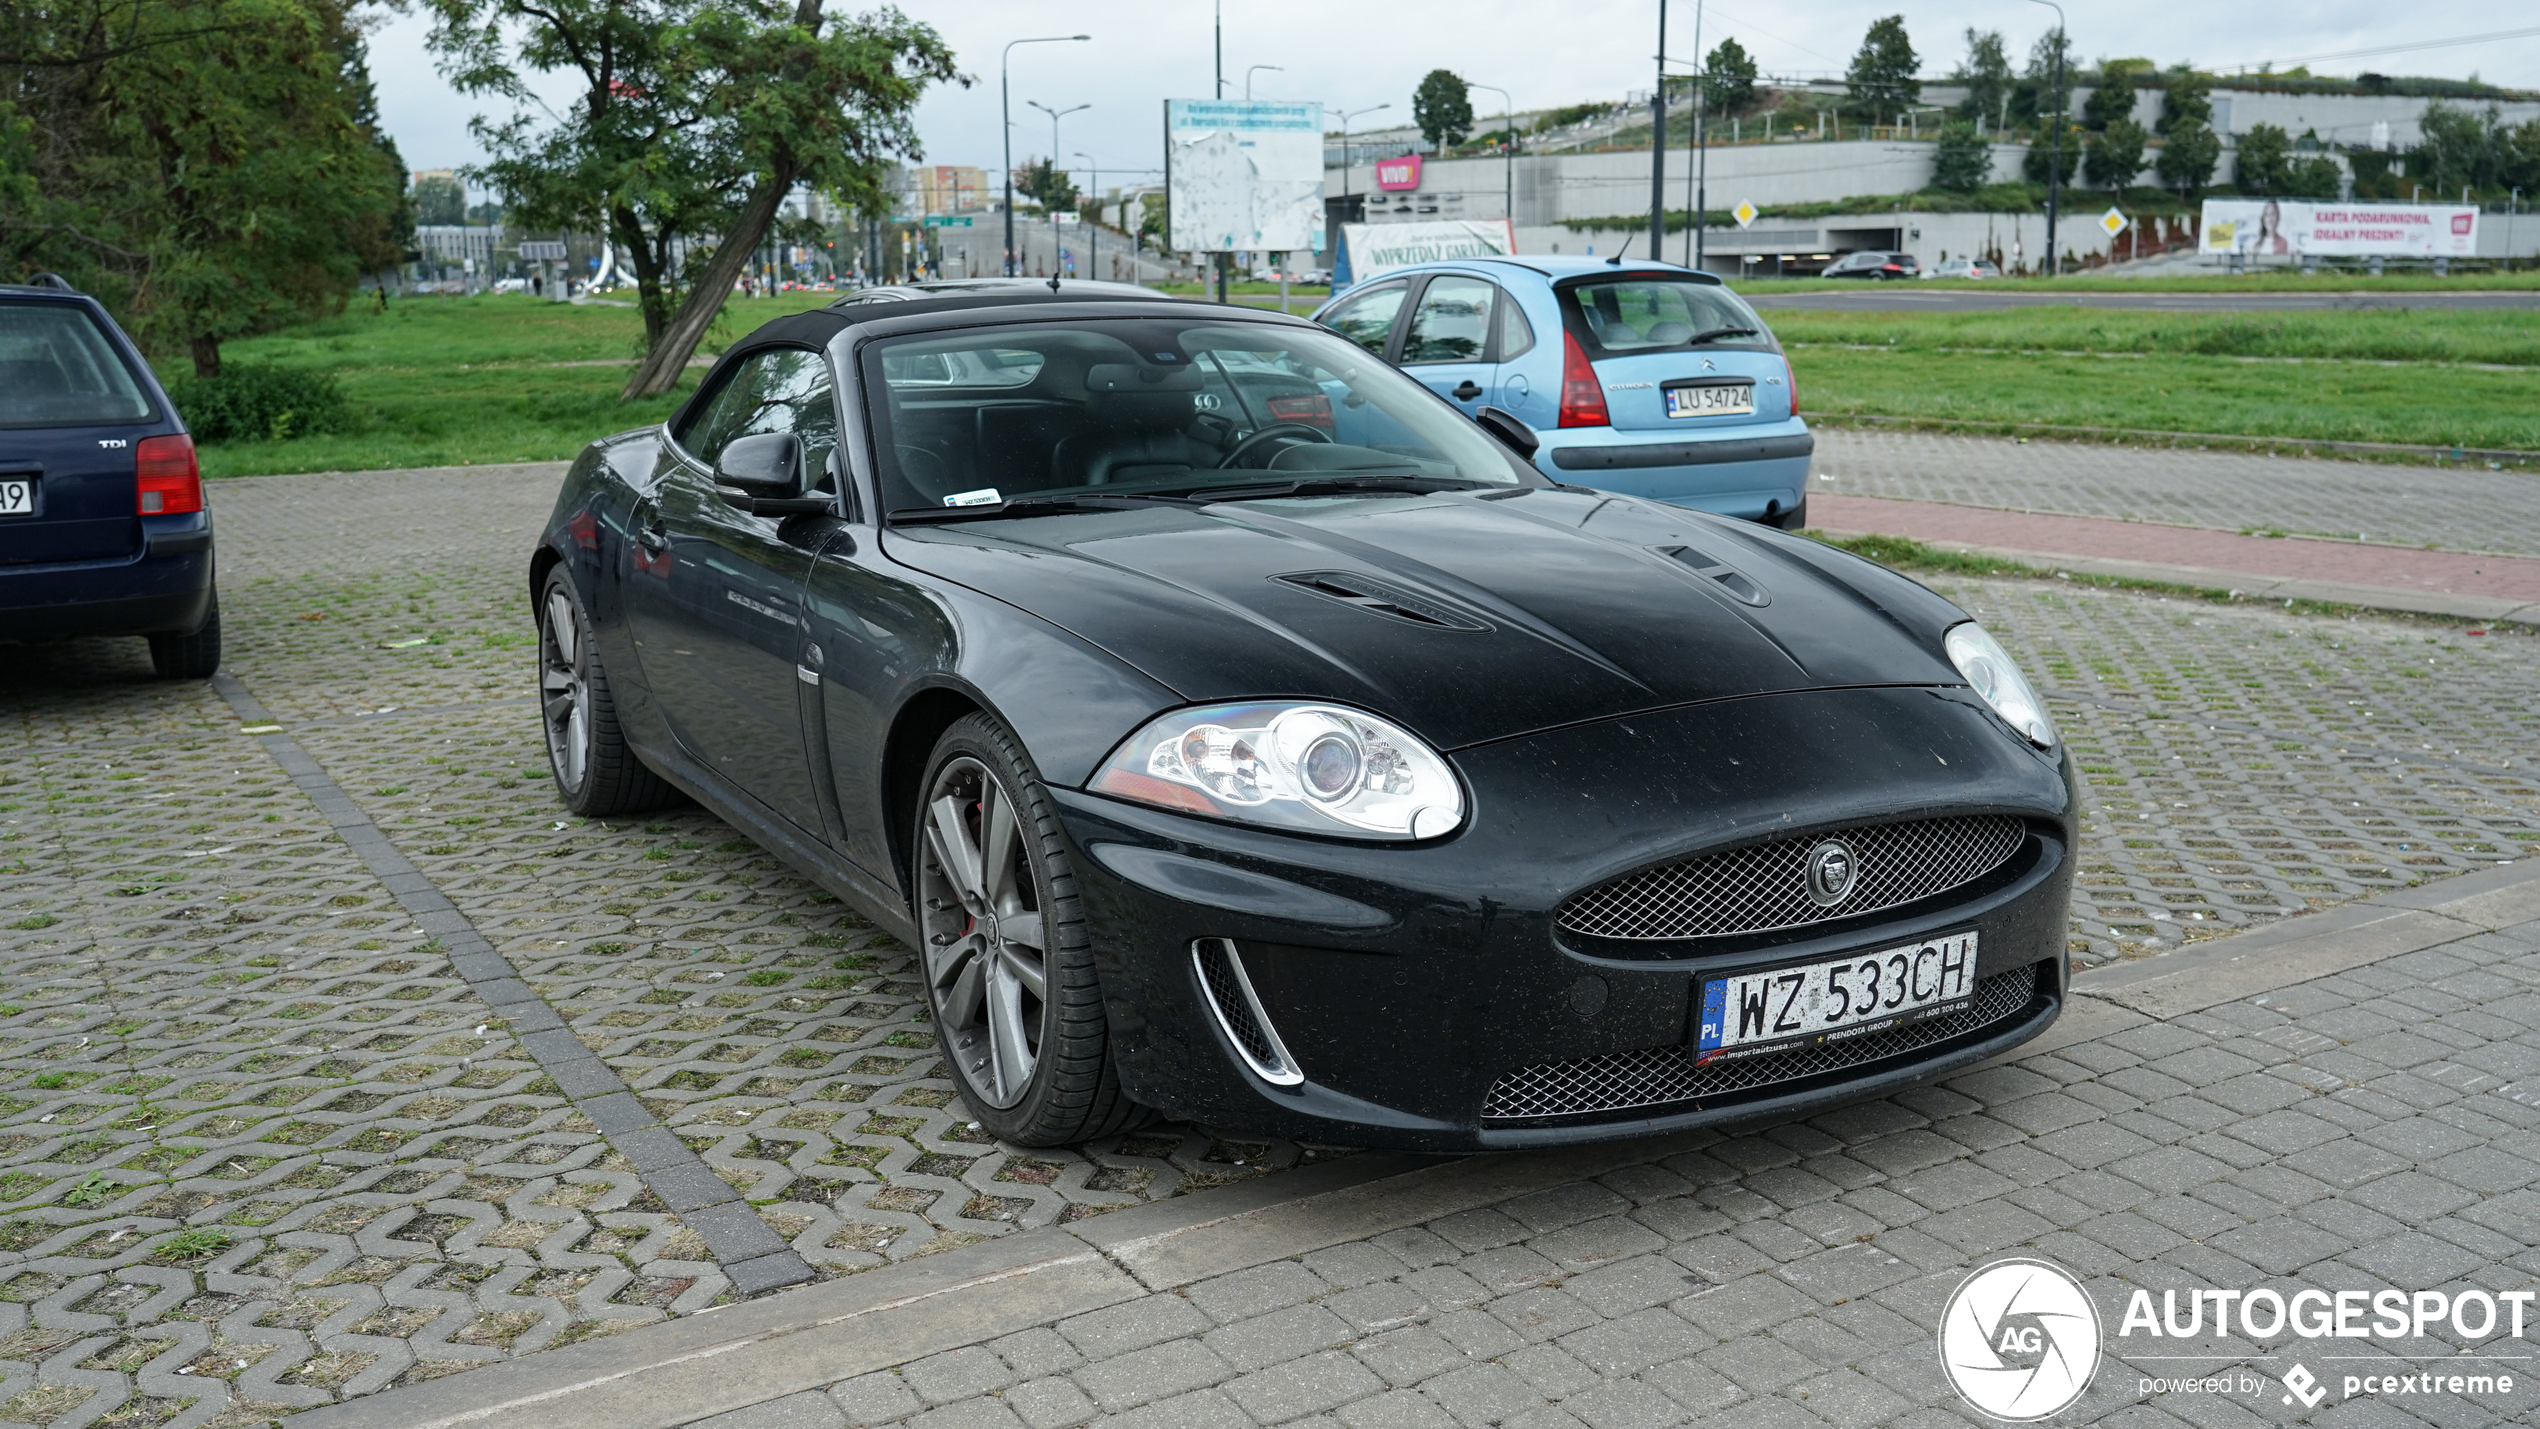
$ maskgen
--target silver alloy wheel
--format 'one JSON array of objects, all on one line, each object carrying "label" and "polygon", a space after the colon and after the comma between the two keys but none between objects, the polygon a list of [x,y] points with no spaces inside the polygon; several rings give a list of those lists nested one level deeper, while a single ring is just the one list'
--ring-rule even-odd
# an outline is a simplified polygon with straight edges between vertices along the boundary
[{"label": "silver alloy wheel", "polygon": [[919,888],[928,986],[939,1028],[972,1089],[995,1108],[1012,1107],[1025,1097],[1041,1055],[1047,1008],[1046,934],[1023,829],[1011,794],[981,761],[964,755],[944,764],[929,791],[925,814]]},{"label": "silver alloy wheel", "polygon": [[580,790],[589,774],[591,714],[587,664],[579,618],[568,593],[560,587],[549,589],[540,634],[540,679],[544,726],[554,769],[567,791]]}]

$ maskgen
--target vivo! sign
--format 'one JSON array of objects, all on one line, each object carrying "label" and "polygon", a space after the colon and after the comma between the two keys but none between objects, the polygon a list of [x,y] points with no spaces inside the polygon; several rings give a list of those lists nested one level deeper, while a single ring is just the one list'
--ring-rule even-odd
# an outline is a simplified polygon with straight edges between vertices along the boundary
[{"label": "vivo! sign", "polygon": [[1376,184],[1379,189],[1387,191],[1405,191],[1418,189],[1421,178],[1422,156],[1413,154],[1379,161],[1375,166]]}]

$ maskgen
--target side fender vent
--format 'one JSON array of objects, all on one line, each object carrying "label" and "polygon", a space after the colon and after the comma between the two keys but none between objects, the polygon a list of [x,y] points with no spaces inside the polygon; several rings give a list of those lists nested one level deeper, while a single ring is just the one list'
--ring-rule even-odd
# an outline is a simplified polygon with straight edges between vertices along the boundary
[{"label": "side fender vent", "polygon": [[1231,939],[1202,937],[1191,945],[1194,962],[1206,998],[1222,1031],[1254,1074],[1276,1086],[1294,1086],[1305,1079],[1274,1029],[1251,984]]},{"label": "side fender vent", "polygon": [[1486,623],[1452,608],[1354,573],[1336,572],[1310,572],[1278,576],[1274,579],[1329,599],[1379,615],[1436,630],[1482,632],[1492,628]]},{"label": "side fender vent", "polygon": [[1660,554],[1674,559],[1715,582],[1737,599],[1751,606],[1762,607],[1770,605],[1770,596],[1763,588],[1737,569],[1696,548],[1681,545],[1653,548]]}]

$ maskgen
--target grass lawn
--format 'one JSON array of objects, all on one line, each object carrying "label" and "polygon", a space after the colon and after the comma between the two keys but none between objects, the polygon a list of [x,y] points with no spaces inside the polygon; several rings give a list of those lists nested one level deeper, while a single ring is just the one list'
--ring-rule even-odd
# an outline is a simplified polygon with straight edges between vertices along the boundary
[{"label": "grass lawn", "polygon": [[[2046,294],[2081,292],[2234,292],[2301,293],[2399,291],[2516,291],[2540,289],[2540,270],[2526,269],[2503,272],[2467,273],[2438,277],[2429,272],[2393,272],[2377,278],[2365,273],[2325,271],[2314,277],[2291,270],[2229,274],[2126,277],[2084,274],[2054,278],[2032,277],[1983,280],[1981,284],[2015,292]],[[1732,283],[1739,292],[1824,292],[1858,284],[1858,280],[1829,280],[1813,278],[1760,278]],[[1966,286],[1962,280],[1933,280],[1934,286]]]},{"label": "grass lawn", "polygon": [[1878,312],[1772,309],[1765,318],[1785,344],[1877,346],[1924,352],[1993,350],[2460,363],[2540,366],[2540,313],[2513,309],[2376,309],[2332,311],[2177,313],[2055,306],[1988,311]]}]

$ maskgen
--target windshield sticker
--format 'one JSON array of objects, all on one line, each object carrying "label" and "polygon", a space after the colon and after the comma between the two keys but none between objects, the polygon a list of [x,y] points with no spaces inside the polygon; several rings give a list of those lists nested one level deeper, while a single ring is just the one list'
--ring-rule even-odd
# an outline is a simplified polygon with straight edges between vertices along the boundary
[{"label": "windshield sticker", "polygon": [[944,507],[965,507],[1000,504],[1002,498],[997,488],[991,487],[947,495],[941,500]]}]

